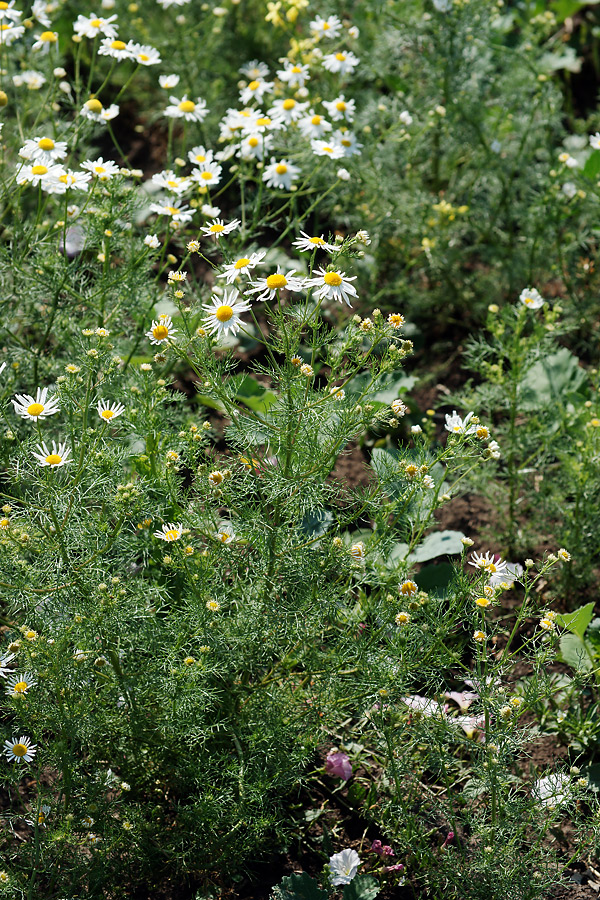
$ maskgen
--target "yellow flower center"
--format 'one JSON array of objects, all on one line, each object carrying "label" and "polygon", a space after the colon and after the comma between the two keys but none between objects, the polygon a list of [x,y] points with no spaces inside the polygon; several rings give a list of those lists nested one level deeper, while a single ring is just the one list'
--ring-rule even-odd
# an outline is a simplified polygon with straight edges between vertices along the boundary
[{"label": "yellow flower center", "polygon": [[170,542],[178,539],[180,535],[177,529],[168,529],[164,534],[165,540]]},{"label": "yellow flower center", "polygon": [[7,10],[9,6],[8,2],[5,2],[5,0],[2,0],[2,2],[0,2],[0,9],[5,10],[6,8]]},{"label": "yellow flower center", "polygon": [[239,270],[240,269],[246,267],[249,263],[251,261],[247,258],[240,258],[235,262],[234,267],[234,268]]},{"label": "yellow flower center", "polygon": [[283,164],[279,164],[276,168],[276,173],[279,175],[285,174],[288,170],[288,169],[287,165]]},{"label": "yellow flower center", "polygon": [[31,403],[27,408],[27,412],[30,416],[37,417],[43,412],[45,408],[43,404],[39,403]]},{"label": "yellow flower center", "polygon": [[0,520],[0,528],[4,529],[8,528],[10,523],[8,518],[4,518]]},{"label": "yellow flower center", "polygon": [[2,24],[1,26],[1,30],[4,31],[9,29],[12,27],[12,23],[7,23],[9,24]]},{"label": "yellow flower center", "polygon": [[344,53],[340,52],[339,52],[335,54],[335,58],[339,61],[343,61],[346,59],[346,55]]},{"label": "yellow flower center", "polygon": [[161,324],[154,327],[152,330],[153,337],[157,340],[163,340],[167,338],[169,334],[169,331],[167,326]]},{"label": "yellow flower center", "polygon": [[259,142],[259,140],[255,137],[251,137],[248,141],[249,145],[254,148],[254,147],[258,146]]},{"label": "yellow flower center", "polygon": [[53,466],[58,465],[62,462],[62,458],[58,453],[53,453],[48,455],[45,460],[48,465]]},{"label": "yellow flower center", "polygon": [[111,42],[110,46],[112,49],[119,50],[124,50],[126,47],[126,43],[122,41],[118,40],[115,40]]},{"label": "yellow flower center", "polygon": [[485,565],[486,570],[490,573],[492,574],[496,573],[497,569],[496,565],[492,562],[490,562]]},{"label": "yellow flower center", "polygon": [[105,410],[104,410],[100,413],[101,417],[107,420],[110,420],[113,416],[114,418],[114,411],[110,410],[111,409],[107,409]]},{"label": "yellow flower center", "polygon": [[232,308],[228,305],[221,305],[215,312],[215,316],[219,322],[223,323],[229,321],[232,317],[234,313]]},{"label": "yellow flower center", "polygon": [[322,150],[324,151],[322,152],[333,153],[333,148],[329,146],[323,146]]},{"label": "yellow flower center", "polygon": [[348,139],[342,139],[341,142],[342,146],[349,147],[351,146],[351,141]]},{"label": "yellow flower center", "polygon": [[211,233],[219,233],[223,232],[226,228],[221,224],[215,223],[209,227],[211,228],[209,229]]},{"label": "yellow flower center", "polygon": [[57,42],[57,37],[55,33],[50,31],[46,31],[40,34],[40,40],[46,42]]},{"label": "yellow flower center", "polygon": [[346,103],[343,101],[338,101],[335,106],[335,108],[339,111],[345,111],[346,107]]},{"label": "yellow flower center", "polygon": [[301,67],[296,65],[291,68],[291,72],[296,74],[302,72],[302,68]]},{"label": "yellow flower center", "polygon": [[213,179],[213,173],[206,171],[201,173],[201,178],[206,181],[209,181]]},{"label": "yellow flower center", "polygon": [[28,749],[26,745],[22,743],[18,742],[13,745],[12,750],[13,755],[20,758],[26,756]]},{"label": "yellow flower center", "polygon": [[330,26],[328,22],[324,22],[322,26],[322,30],[327,31],[325,30],[329,30],[331,26]]},{"label": "yellow flower center", "polygon": [[282,105],[284,110],[290,110],[294,108],[296,104],[295,100],[291,98],[289,98],[284,100]]},{"label": "yellow flower center", "polygon": [[91,112],[96,113],[100,113],[103,108],[102,103],[96,98],[91,98],[90,100],[86,101],[85,105]]},{"label": "yellow flower center", "polygon": [[206,158],[206,156],[201,154],[197,154],[195,157],[196,162],[200,163],[205,162]]},{"label": "yellow flower center", "polygon": [[309,242],[316,245],[322,245],[326,242],[320,237],[309,237]]},{"label": "yellow flower center", "polygon": [[26,681],[19,681],[14,685],[13,692],[16,693],[24,693],[28,690],[28,685]]},{"label": "yellow flower center", "polygon": [[194,111],[196,105],[193,101],[189,100],[179,102],[179,108],[182,112],[186,113],[190,113]]},{"label": "yellow flower center", "polygon": [[[143,53],[138,54],[138,59],[143,62],[147,62],[150,58],[149,56]],[[187,101],[190,102],[192,101]]]},{"label": "yellow flower center", "polygon": [[48,171],[47,167],[41,164],[37,164],[32,167],[32,175],[45,175]]},{"label": "yellow flower center", "polygon": [[166,207],[167,211],[173,216],[177,215],[180,211],[180,210],[174,207]]},{"label": "yellow flower center", "polygon": [[101,28],[102,23],[100,19],[94,19],[90,21],[91,28],[92,27],[97,28]]},{"label": "yellow flower center", "polygon": [[405,472],[407,476],[412,477],[416,475],[418,471],[418,467],[414,464],[410,464],[405,467]]},{"label": "yellow flower center", "polygon": [[218,537],[221,542],[226,543],[228,539],[230,536],[228,533],[224,532],[218,532]]},{"label": "yellow flower center", "polygon": [[65,184],[69,184],[69,175],[66,173],[58,177],[59,181]]},{"label": "yellow flower center", "polygon": [[248,88],[252,91],[254,91],[258,89],[260,85],[260,81],[254,80],[249,83]]},{"label": "yellow flower center", "polygon": [[259,117],[256,121],[256,125],[259,126],[267,126],[272,123],[271,122],[271,118],[269,117]]},{"label": "yellow flower center", "polygon": [[54,141],[49,138],[43,138],[38,141],[38,147],[43,150],[46,151],[54,149],[55,145]]},{"label": "yellow flower center", "polygon": [[266,280],[266,284],[269,289],[279,289],[284,287],[287,285],[287,281],[284,275],[278,273],[268,276]]},{"label": "yellow flower center", "polygon": [[339,286],[342,282],[342,277],[338,273],[334,272],[329,272],[324,275],[324,281],[327,285],[332,286]]},{"label": "yellow flower center", "polygon": [[311,118],[311,124],[316,125],[320,125],[322,120],[322,118],[320,115],[316,115]]}]

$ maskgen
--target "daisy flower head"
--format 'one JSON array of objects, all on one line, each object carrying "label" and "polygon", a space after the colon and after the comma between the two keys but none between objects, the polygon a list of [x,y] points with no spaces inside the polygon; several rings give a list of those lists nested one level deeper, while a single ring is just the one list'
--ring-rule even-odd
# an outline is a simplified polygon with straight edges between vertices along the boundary
[{"label": "daisy flower head", "polygon": [[53,440],[51,451],[44,442],[36,447],[37,453],[33,452],[33,456],[37,459],[40,466],[55,469],[59,468],[71,462],[70,456],[72,452],[65,442],[58,444]]},{"label": "daisy flower head", "polygon": [[322,234],[320,237],[316,236],[311,236],[302,231],[301,232],[301,237],[295,240],[292,245],[303,251],[310,252],[320,249],[330,253],[335,251],[334,245],[327,243]]},{"label": "daisy flower head", "polygon": [[272,106],[268,110],[268,116],[280,121],[288,125],[293,122],[295,122],[303,116],[308,107],[308,102],[302,103],[290,97],[286,98],[275,100]]},{"label": "daisy flower head", "polygon": [[22,25],[17,25],[12,21],[2,21],[0,24],[0,46],[9,46],[25,33],[25,29]]},{"label": "daisy flower head", "polygon": [[336,38],[340,33],[342,28],[342,24],[339,18],[334,15],[330,15],[325,19],[318,15],[309,24],[310,29],[317,37]]},{"label": "daisy flower head", "polygon": [[180,99],[174,96],[170,96],[170,105],[164,110],[164,115],[171,118],[183,118],[189,122],[202,122],[208,113],[206,103],[202,98],[198,98],[194,101],[188,98],[187,93]]},{"label": "daisy flower head", "polygon": [[145,335],[150,339],[151,344],[156,345],[164,343],[173,339],[173,335],[177,333],[173,325],[171,317],[167,315],[160,315],[158,319],[153,321],[150,329]]},{"label": "daisy flower head", "polygon": [[84,105],[80,111],[80,115],[92,121],[99,123],[110,121],[118,116],[120,109],[117,104],[113,104],[105,108],[101,102],[96,98],[90,98]]},{"label": "daisy flower head", "polygon": [[178,176],[171,170],[166,170],[152,175],[151,183],[175,195],[180,195],[186,191],[190,184],[190,179],[184,176]]},{"label": "daisy flower head", "polygon": [[278,267],[276,272],[264,277],[251,282],[252,288],[247,291],[248,294],[256,294],[256,299],[260,301],[270,301],[276,299],[279,290],[283,290],[294,292],[299,292],[304,289],[305,283],[302,278],[295,277],[295,270],[290,270],[284,274]]},{"label": "daisy flower head", "polygon": [[17,174],[17,183],[20,185],[30,184],[34,187],[41,186],[42,189],[50,193],[61,193],[61,186],[60,177],[64,174],[64,170],[62,166],[58,164],[46,163],[39,161],[34,161],[34,165],[25,165],[20,168]]},{"label": "daisy flower head", "polygon": [[125,407],[119,403],[110,403],[109,401],[99,400],[97,406],[97,411],[100,418],[109,423],[112,419],[119,417],[125,410]]},{"label": "daisy flower head", "polygon": [[446,430],[452,434],[467,435],[475,433],[478,427],[474,424],[469,426],[468,423],[475,413],[469,412],[464,419],[454,410],[452,415],[446,414],[445,419],[446,423],[445,426]]},{"label": "daisy flower head", "polygon": [[284,68],[277,71],[277,77],[291,88],[302,88],[310,78],[308,65],[303,65],[286,60],[283,63]]},{"label": "daisy flower head", "polygon": [[240,91],[240,99],[243,104],[248,104],[254,101],[260,104],[265,94],[273,92],[274,83],[265,80],[259,77],[250,81],[247,86]]},{"label": "daisy flower head", "polygon": [[113,39],[117,37],[117,31],[115,27],[112,23],[117,19],[117,15],[113,15],[107,18],[100,17],[93,14],[87,17],[79,14],[74,25],[74,29],[75,33],[83,37],[94,38],[100,34]]},{"label": "daisy flower head", "polygon": [[40,51],[45,54],[49,52],[52,46],[58,42],[58,33],[51,31],[44,31],[35,36],[35,40],[32,46],[32,50],[36,51]]},{"label": "daisy flower head", "polygon": [[130,53],[132,59],[140,65],[145,66],[149,66],[156,65],[161,63],[161,57],[159,51],[149,45],[144,45],[130,40],[127,44],[127,48]]},{"label": "daisy flower head", "polygon": [[17,21],[22,15],[21,11],[14,8],[15,0],[6,1],[0,4],[0,22],[13,21]]},{"label": "daisy flower head", "polygon": [[19,151],[19,155],[22,159],[38,161],[44,163],[53,162],[63,159],[67,153],[67,142],[55,141],[51,138],[43,136],[26,140],[23,146]]},{"label": "daisy flower head", "polygon": [[240,126],[241,130],[244,134],[259,135],[265,135],[270,132],[280,130],[285,128],[285,123],[282,119],[263,114],[257,111],[258,115],[244,117],[244,119]]},{"label": "daisy flower head", "polygon": [[134,58],[129,44],[121,40],[108,37],[103,39],[100,44],[98,51],[99,55],[107,56],[120,61]]},{"label": "daisy flower head", "polygon": [[201,186],[206,188],[218,185],[221,179],[222,167],[216,162],[211,160],[204,163],[198,168],[193,171],[191,178]]},{"label": "daisy flower head", "polygon": [[239,227],[241,221],[236,219],[225,225],[222,219],[216,218],[211,223],[201,227],[202,234],[207,237],[213,237],[217,240],[221,237],[230,233]]},{"label": "daisy flower head", "polygon": [[185,205],[179,200],[172,200],[168,199],[160,203],[154,203],[150,204],[150,210],[160,215],[165,215],[170,217],[173,223],[180,224],[186,224],[192,220],[194,213],[189,206]]},{"label": "daisy flower head", "polygon": [[172,74],[159,76],[159,83],[160,87],[166,90],[173,89],[178,85],[180,80],[180,76],[174,73]]},{"label": "daisy flower head", "polygon": [[332,140],[334,144],[340,146],[343,151],[343,156],[348,157],[361,154],[363,144],[358,141],[354,132],[348,130],[338,129],[332,136]]},{"label": "daisy flower head", "polygon": [[[24,85],[30,90],[40,90],[47,81],[43,74],[34,70],[21,71],[18,75],[13,75],[13,83],[16,87],[20,87]],[[3,31],[5,25],[0,25],[0,44],[7,43],[8,39],[7,33]],[[20,32],[24,33],[24,28],[20,27]]]},{"label": "daisy flower head", "polygon": [[525,288],[519,296],[519,300],[522,304],[531,309],[540,309],[544,304],[544,299],[535,288]]},{"label": "daisy flower head", "polygon": [[37,745],[33,744],[30,738],[26,736],[15,738],[11,741],[7,740],[4,743],[4,752],[9,761],[22,762],[31,762],[37,751]]},{"label": "daisy flower head", "polygon": [[342,75],[352,74],[352,73],[361,60],[350,51],[340,52],[328,54],[323,57],[322,64],[327,71],[334,73],[338,73]]},{"label": "daisy flower head", "polygon": [[200,167],[204,164],[210,164],[213,160],[213,151],[201,145],[195,145],[188,153],[188,160],[195,166]]},{"label": "daisy flower head", "polygon": [[321,115],[314,112],[314,110],[309,110],[308,114],[298,121],[298,126],[301,133],[304,137],[311,139],[317,139],[321,138],[328,132],[332,131],[332,125]]},{"label": "daisy flower head", "polygon": [[354,119],[355,113],[355,103],[354,99],[346,99],[344,94],[341,94],[332,101],[321,101],[332,121],[338,121],[345,120],[351,123]]},{"label": "daisy flower head", "polygon": [[183,527],[182,523],[169,523],[161,525],[161,530],[154,533],[154,537],[158,538],[166,542],[174,542],[179,540],[183,533]]},{"label": "daisy flower head", "polygon": [[22,417],[37,422],[40,418],[44,418],[59,412],[59,408],[55,399],[47,397],[48,392],[48,388],[37,389],[35,398],[30,395],[19,395],[18,393],[12,401],[16,414]]},{"label": "daisy flower head", "polygon": [[14,673],[6,680],[6,689],[8,694],[18,698],[25,696],[28,690],[36,685],[36,682],[33,675],[29,672],[20,674]]},{"label": "daisy flower head", "polygon": [[120,168],[115,162],[110,160],[104,161],[101,156],[95,160],[85,161],[81,164],[81,168],[87,170],[101,181],[107,181],[120,174]]},{"label": "daisy flower head", "polygon": [[504,576],[507,572],[507,563],[498,556],[488,551],[485,555],[479,554],[475,552],[471,554],[471,559],[468,564],[491,576]]},{"label": "daisy flower head", "polygon": [[344,148],[340,144],[317,139],[311,141],[311,148],[314,155],[319,156],[325,156],[335,160],[345,156]]},{"label": "daisy flower head", "polygon": [[270,164],[265,167],[262,176],[262,180],[270,187],[282,190],[290,190],[292,186],[292,182],[297,178],[300,173],[299,167],[294,165],[285,159],[275,160],[272,156]]},{"label": "daisy flower head", "polygon": [[247,160],[255,159],[262,161],[265,154],[271,151],[274,140],[273,135],[261,134],[253,133],[244,136],[238,148],[237,153],[242,159]]},{"label": "daisy flower head", "polygon": [[350,297],[359,297],[352,282],[358,276],[346,276],[342,271],[328,271],[322,268],[318,268],[318,275],[311,279],[307,280],[306,286],[316,288],[315,295],[318,299],[332,299],[340,302],[345,301],[348,306],[351,306]]},{"label": "daisy flower head", "polygon": [[223,267],[223,271],[216,276],[219,278],[225,278],[227,284],[231,284],[241,275],[249,275],[250,271],[254,269],[262,260],[266,254],[266,251],[259,251],[251,254],[249,257],[242,257]]},{"label": "daisy flower head", "polygon": [[254,59],[240,67],[238,71],[247,78],[252,79],[266,79],[269,74],[269,68],[266,63]]},{"label": "daisy flower head", "polygon": [[250,307],[248,303],[242,300],[238,300],[239,293],[235,288],[230,291],[224,290],[223,297],[212,296],[212,305],[206,305],[202,307],[208,314],[203,323],[208,329],[211,334],[217,334],[218,339],[221,335],[231,332],[234,336],[239,329],[241,322],[241,314],[249,311]]},{"label": "daisy flower head", "polygon": [[590,146],[594,149],[600,149],[600,132],[597,132],[589,137],[589,142]]},{"label": "daisy flower head", "polygon": [[231,523],[225,522],[220,525],[216,535],[218,541],[223,544],[230,544],[236,539],[236,535]]}]

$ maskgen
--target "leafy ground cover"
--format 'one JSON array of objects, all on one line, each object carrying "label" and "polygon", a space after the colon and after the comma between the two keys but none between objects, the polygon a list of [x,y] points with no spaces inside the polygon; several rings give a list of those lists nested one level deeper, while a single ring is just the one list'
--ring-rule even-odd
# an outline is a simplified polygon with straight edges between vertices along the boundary
[{"label": "leafy ground cover", "polygon": [[1,635],[0,896],[73,900],[78,897],[303,900],[424,900],[595,897],[600,889],[598,523],[600,414],[598,366],[599,16],[596,3],[462,0],[359,2],[154,0],[150,2],[0,1],[1,246],[0,351]]}]

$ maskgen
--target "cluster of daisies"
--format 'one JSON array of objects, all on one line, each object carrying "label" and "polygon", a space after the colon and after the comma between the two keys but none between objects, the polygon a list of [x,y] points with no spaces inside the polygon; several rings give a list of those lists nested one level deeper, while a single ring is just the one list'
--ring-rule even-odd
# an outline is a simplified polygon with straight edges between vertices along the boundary
[{"label": "cluster of daisies", "polygon": [[[14,653],[4,654],[0,659],[0,677],[6,679],[6,689],[8,694],[15,699],[19,700],[27,696],[29,690],[37,685],[34,676],[28,672],[20,673],[9,670],[8,666],[14,659]],[[4,742],[4,752],[9,760],[21,763],[31,762],[37,750],[36,746],[28,736],[20,736]]]},{"label": "cluster of daisies", "polygon": [[[42,420],[55,414],[60,411],[56,398],[48,396],[48,388],[37,388],[35,397],[27,394],[16,394],[12,401],[15,413],[22,418],[38,425]],[[54,469],[60,468],[72,461],[71,449],[66,442],[60,442],[52,441],[51,448],[44,440],[37,446],[33,454],[39,466]],[[96,408],[99,418],[107,425],[125,411],[125,407],[119,403],[112,403],[99,399]]]},{"label": "cluster of daisies", "polygon": [[498,443],[494,440],[490,440],[490,432],[486,425],[481,424],[479,420],[471,410],[463,419],[454,409],[451,415],[446,413],[445,420],[445,429],[452,435],[468,437],[473,436],[482,441],[489,441],[485,453],[486,456],[493,459],[499,459],[501,455]]}]

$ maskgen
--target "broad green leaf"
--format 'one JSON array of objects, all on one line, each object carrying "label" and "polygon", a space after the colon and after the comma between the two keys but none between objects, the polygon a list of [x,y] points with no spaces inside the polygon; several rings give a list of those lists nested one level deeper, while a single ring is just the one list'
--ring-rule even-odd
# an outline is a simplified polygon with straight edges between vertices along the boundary
[{"label": "broad green leaf", "polygon": [[300,874],[295,873],[282,879],[281,883],[274,888],[271,896],[272,900],[327,900],[327,892],[319,887],[318,883],[306,873],[304,872]]},{"label": "broad green leaf", "polygon": [[561,627],[565,628],[582,640],[594,614],[594,603],[592,602],[581,607],[571,613],[565,614],[557,614],[556,621]]},{"label": "broad green leaf", "polygon": [[588,158],[583,169],[583,175],[591,179],[596,179],[600,171],[600,150],[594,150]]},{"label": "broad green leaf", "polygon": [[332,524],[334,517],[330,510],[319,509],[312,510],[305,514],[300,525],[300,529],[309,537],[316,537],[324,535]]},{"label": "broad green leaf", "polygon": [[342,894],[343,900],[373,900],[381,892],[381,887],[374,877],[365,875],[356,877],[349,884],[345,886]]},{"label": "broad green leaf", "polygon": [[579,366],[577,358],[566,349],[562,348],[557,352],[546,357],[535,364],[526,374],[521,383],[520,402],[521,408],[535,410],[556,403],[563,407],[569,394],[576,393],[586,380],[585,371]]},{"label": "broad green leaf", "polygon": [[452,555],[461,553],[463,549],[463,545],[461,541],[465,536],[462,532],[456,531],[449,530],[441,532],[435,532],[427,536],[423,542],[409,555],[409,562],[424,562],[435,558],[442,555]]},{"label": "broad green leaf", "polygon": [[396,543],[388,554],[387,561],[388,566],[394,567],[405,560],[409,551],[409,545],[405,543]]},{"label": "broad green leaf", "polygon": [[454,571],[452,565],[447,562],[434,564],[423,567],[415,577],[415,580],[421,590],[438,595],[444,595],[452,580]]},{"label": "broad green leaf", "polygon": [[585,671],[590,671],[593,666],[585,643],[581,638],[574,634],[564,634],[560,640],[560,655],[563,661],[576,670],[581,669]]}]

